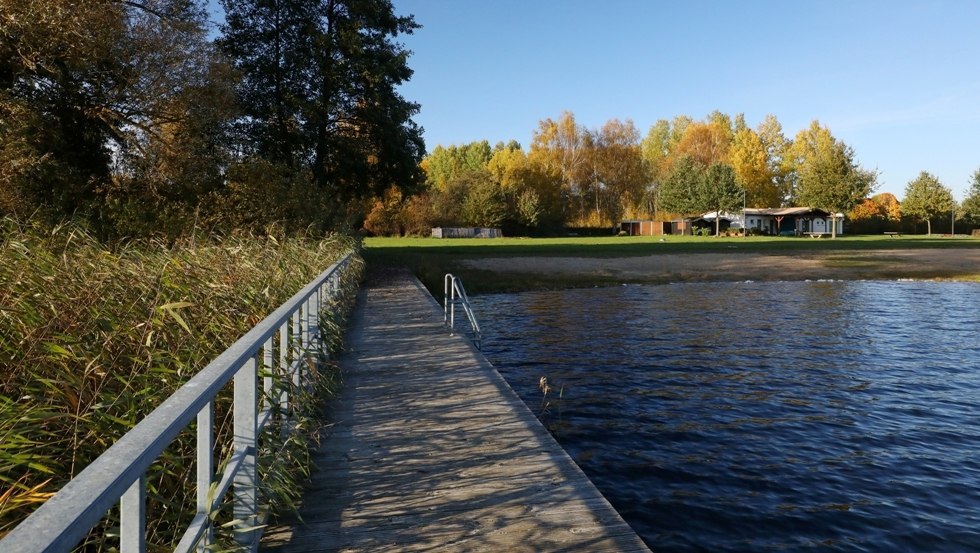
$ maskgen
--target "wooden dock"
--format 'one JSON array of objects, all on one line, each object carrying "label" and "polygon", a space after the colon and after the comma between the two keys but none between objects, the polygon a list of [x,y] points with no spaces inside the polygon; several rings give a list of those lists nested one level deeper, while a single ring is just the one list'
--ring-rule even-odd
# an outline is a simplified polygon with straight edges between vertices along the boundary
[{"label": "wooden dock", "polygon": [[334,427],[317,454],[315,471],[301,510],[302,522],[267,529],[262,549],[279,552],[492,551],[650,551],[548,433],[487,360],[463,336],[450,336],[442,323],[442,308],[411,274],[398,272],[366,284],[361,293],[348,336],[349,352],[341,360],[346,387],[333,407]]}]

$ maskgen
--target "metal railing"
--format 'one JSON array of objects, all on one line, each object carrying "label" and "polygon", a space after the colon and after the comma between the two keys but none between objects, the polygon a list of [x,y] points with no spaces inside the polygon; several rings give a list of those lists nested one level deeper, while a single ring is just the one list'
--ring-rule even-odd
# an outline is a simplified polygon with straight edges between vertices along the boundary
[{"label": "metal railing", "polygon": [[[321,346],[318,330],[319,311],[340,293],[342,273],[353,257],[350,252],[288,300],[200,371],[0,541],[0,552],[66,552],[75,547],[118,501],[120,505],[120,552],[141,553],[146,551],[145,535],[146,471],[182,431],[197,420],[197,510],[175,552],[204,551],[214,535],[209,514],[219,509],[227,492],[231,489],[236,540],[247,550],[257,551],[261,530],[257,460],[258,440],[264,428],[275,419],[288,432],[290,404],[289,386],[277,386],[275,380],[290,380],[295,389],[304,385],[304,366]],[[233,440],[231,453],[221,474],[214,473],[214,399],[221,389],[233,380]],[[261,390],[259,368],[264,367]]]},{"label": "metal railing", "polygon": [[460,303],[470,323],[473,334],[473,341],[479,350],[482,345],[482,335],[479,324],[469,302],[462,281],[457,277],[447,272],[444,278],[444,323],[450,330],[451,335],[455,332],[455,308],[457,301]]}]

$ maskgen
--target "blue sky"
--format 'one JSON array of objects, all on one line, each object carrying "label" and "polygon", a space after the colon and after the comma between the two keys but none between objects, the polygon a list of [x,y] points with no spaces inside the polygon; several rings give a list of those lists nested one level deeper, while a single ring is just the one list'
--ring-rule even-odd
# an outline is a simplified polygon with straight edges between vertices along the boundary
[{"label": "blue sky", "polygon": [[980,20],[980,1],[804,0],[797,1],[509,0],[392,0],[399,15],[413,14],[423,29],[397,39],[414,52],[409,63],[416,73],[401,90],[405,97],[423,106],[415,121],[424,127],[427,148],[486,139],[492,143],[515,139],[527,148],[539,121],[571,110],[580,124],[596,128],[611,118],[632,119],[643,135],[655,121],[683,114],[700,120],[716,109],[731,115],[742,112],[754,128],[768,112],[777,116],[789,138],[816,118],[855,151],[861,165],[880,171],[878,192],[891,192],[902,198],[906,184],[924,170],[933,173],[962,200],[971,174],[980,167]]}]

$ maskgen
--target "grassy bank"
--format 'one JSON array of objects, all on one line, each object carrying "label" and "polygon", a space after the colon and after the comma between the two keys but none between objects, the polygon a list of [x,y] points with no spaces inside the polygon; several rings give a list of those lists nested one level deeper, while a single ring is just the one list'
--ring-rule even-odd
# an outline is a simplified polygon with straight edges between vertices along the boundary
[{"label": "grassy bank", "polygon": [[[81,229],[67,227],[51,230],[24,228],[3,220],[0,227],[0,364],[5,368],[0,379],[0,536],[25,517],[219,353],[356,244],[348,239],[309,240],[305,239],[242,238],[179,244],[143,243],[107,248]],[[194,435],[185,432],[148,472],[148,533],[151,551],[171,547],[174,526],[188,523],[194,500]],[[272,491],[287,505],[292,499],[296,482],[304,473],[305,442],[288,444],[268,444],[279,449],[269,453],[278,463]],[[230,388],[216,402],[217,447],[228,447]],[[117,513],[111,513],[105,525],[91,534],[85,550],[109,549]],[[315,384],[318,391],[325,392],[333,376],[324,370]],[[353,293],[361,264],[347,276],[345,289]],[[341,328],[336,322],[323,325],[336,341]],[[319,399],[311,396],[304,412],[313,416]],[[307,417],[307,430],[317,426]],[[225,451],[215,451],[218,460]]]},{"label": "grassy bank", "polygon": [[862,254],[872,251],[932,249],[980,249],[980,240],[965,237],[921,236],[855,236],[845,235],[833,240],[826,238],[821,239],[782,237],[699,237],[683,236],[651,237],[573,237],[540,239],[520,238],[485,239],[381,238],[365,239],[365,256],[370,266],[408,266],[435,293],[441,294],[443,274],[451,272],[463,278],[472,293],[616,284],[621,280],[591,273],[578,275],[516,272],[503,273],[475,269],[465,261],[493,258],[525,257],[623,258],[676,254],[722,253],[728,254],[759,253],[790,256],[814,254],[832,256],[836,262],[843,265],[861,262]]}]

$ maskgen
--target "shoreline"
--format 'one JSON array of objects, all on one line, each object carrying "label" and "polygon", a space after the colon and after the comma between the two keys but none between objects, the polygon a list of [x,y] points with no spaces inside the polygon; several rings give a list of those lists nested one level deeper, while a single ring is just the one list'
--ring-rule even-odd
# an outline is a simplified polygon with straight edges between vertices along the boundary
[{"label": "shoreline", "polygon": [[508,256],[471,258],[458,261],[461,268],[481,275],[474,278],[491,278],[502,282],[504,288],[543,289],[624,283],[641,284],[662,284],[682,282],[791,281],[814,280],[934,280],[980,282],[980,249],[885,249],[853,251],[792,252],[668,253],[626,257],[550,257]]}]

